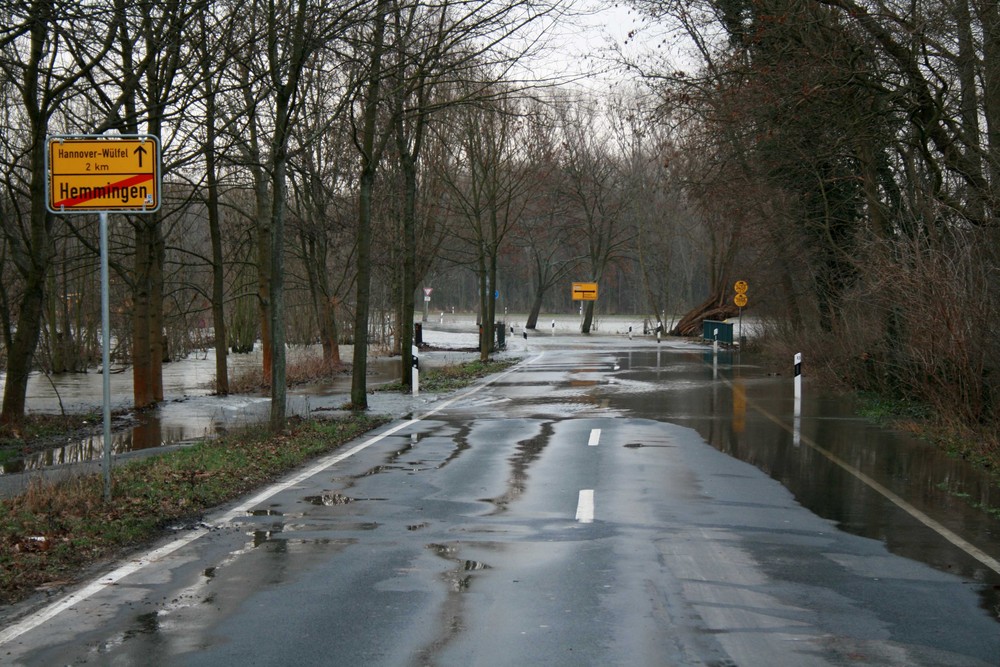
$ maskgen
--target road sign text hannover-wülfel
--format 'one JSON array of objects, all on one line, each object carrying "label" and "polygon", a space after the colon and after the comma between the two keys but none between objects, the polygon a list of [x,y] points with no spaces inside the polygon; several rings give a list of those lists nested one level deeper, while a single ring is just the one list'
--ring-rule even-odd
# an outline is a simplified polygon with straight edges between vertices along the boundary
[{"label": "road sign text hannover-w\u00fclfel", "polygon": [[49,138],[47,158],[49,175],[47,204],[50,211],[57,213],[86,212],[152,212],[158,209],[160,201],[160,153],[158,139],[151,135],[76,135],[72,136],[53,136]]}]

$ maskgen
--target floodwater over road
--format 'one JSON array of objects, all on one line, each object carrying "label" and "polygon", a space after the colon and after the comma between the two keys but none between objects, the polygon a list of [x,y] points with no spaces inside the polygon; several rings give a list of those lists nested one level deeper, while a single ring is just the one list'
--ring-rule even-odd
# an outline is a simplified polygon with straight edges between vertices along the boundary
[{"label": "floodwater over road", "polygon": [[[521,409],[534,415],[595,408],[687,426],[720,451],[757,466],[790,490],[801,505],[850,532],[883,541],[894,552],[979,582],[997,580],[997,574],[926,527],[919,517],[925,516],[996,557],[1000,554],[1000,486],[989,475],[917,438],[858,418],[852,400],[819,390],[806,381],[799,420],[795,418],[790,368],[778,376],[749,356],[723,350],[716,358],[707,347],[658,345],[648,338],[617,338],[612,352],[606,349],[608,338],[534,335],[525,343],[518,335],[509,341],[514,355],[567,346],[603,347],[591,367],[576,370],[565,388],[554,392],[543,373],[534,375],[529,394],[538,393]],[[113,433],[115,455],[191,441],[267,419],[269,399],[264,395],[213,396],[214,359],[211,351],[164,366],[164,390],[169,400]],[[95,410],[101,393],[100,373],[32,377],[27,400],[31,410],[44,412]],[[104,441],[99,433],[1,466],[0,478],[66,464],[100,460]],[[330,383],[294,388],[289,396],[289,412],[294,415],[334,409],[347,400],[351,380],[346,374]],[[393,380],[399,373],[399,359],[375,358],[370,365],[370,385]],[[132,399],[130,373],[112,375],[113,407],[126,408]],[[432,343],[474,344],[475,336],[425,329]],[[436,353],[435,364],[454,363],[471,357],[467,352]],[[231,355],[231,368],[261,363],[257,355]],[[991,599],[984,602],[1000,610],[1000,589],[994,587]],[[400,416],[410,408],[399,402]],[[633,447],[655,446],[638,442]]]},{"label": "floodwater over road", "polygon": [[925,518],[987,553],[995,563],[1000,556],[1000,486],[992,476],[912,435],[880,426],[857,416],[852,399],[823,392],[805,383],[799,420],[795,418],[791,367],[783,376],[774,376],[748,356],[726,352],[713,359],[711,352],[639,351],[620,353],[614,363],[621,368],[607,379],[606,394],[609,407],[625,410],[631,414],[689,426],[720,451],[754,465],[788,488],[800,504],[849,532],[882,541],[893,552],[985,585],[983,606],[1000,618],[1000,575],[926,525]]},{"label": "floodwater over road", "polygon": [[990,512],[1000,497],[988,477],[923,443],[855,417],[850,401],[821,392],[807,377],[797,418],[790,369],[768,368],[751,357],[712,353],[689,341],[535,335],[513,346],[526,362],[464,392],[409,406],[410,414],[194,526],[178,526],[176,540],[108,574],[82,594],[0,630],[0,649],[11,664],[140,664],[154,653],[162,664],[450,664],[883,665],[995,665],[1000,651],[1000,521]]}]

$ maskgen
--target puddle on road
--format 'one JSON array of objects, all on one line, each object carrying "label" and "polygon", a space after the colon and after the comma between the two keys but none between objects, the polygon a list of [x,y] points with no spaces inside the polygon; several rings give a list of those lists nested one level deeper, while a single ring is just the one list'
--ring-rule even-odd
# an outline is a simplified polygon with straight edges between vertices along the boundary
[{"label": "puddle on road", "polygon": [[490,565],[480,560],[463,558],[458,555],[463,550],[499,552],[504,549],[504,544],[491,542],[463,543],[459,542],[446,544],[434,543],[425,546],[437,556],[454,564],[452,568],[441,574],[441,580],[447,588],[447,597],[439,612],[437,637],[417,653],[419,657],[419,664],[438,664],[437,656],[465,630],[465,594],[471,589],[478,572],[492,569]]},{"label": "puddle on road", "polygon": [[792,375],[775,377],[731,354],[713,363],[712,355],[677,351],[659,358],[672,372],[658,374],[655,353],[633,353],[628,377],[639,382],[662,383],[656,390],[640,393],[615,391],[614,385],[600,390],[614,408],[626,409],[632,414],[695,428],[705,441],[730,456],[752,464],[788,488],[802,505],[851,533],[882,541],[894,553],[985,584],[984,604],[996,617],[1000,602],[1000,575],[950,544],[812,447],[810,442],[869,476],[901,498],[995,558],[1000,558],[1000,486],[987,474],[910,435],[875,425],[856,415],[850,398],[823,394],[805,385],[800,419],[794,420]]},{"label": "puddle on road", "polygon": [[302,497],[304,502],[319,506],[329,506],[346,505],[354,502],[365,501],[384,501],[389,499],[381,497],[370,497],[356,498],[344,495],[338,492],[325,492],[319,495]]},{"label": "puddle on road", "polygon": [[527,486],[528,470],[533,462],[539,458],[550,441],[554,431],[553,421],[542,421],[539,426],[540,430],[538,434],[533,437],[518,442],[515,448],[515,453],[507,459],[511,467],[511,471],[507,481],[507,487],[504,493],[497,497],[482,500],[493,504],[496,508],[491,514],[496,514],[506,511],[510,504],[518,499],[524,492]]},{"label": "puddle on road", "polygon": [[257,509],[255,510],[248,511],[248,515],[257,517],[264,516],[283,516],[283,513],[279,511],[271,509]]}]

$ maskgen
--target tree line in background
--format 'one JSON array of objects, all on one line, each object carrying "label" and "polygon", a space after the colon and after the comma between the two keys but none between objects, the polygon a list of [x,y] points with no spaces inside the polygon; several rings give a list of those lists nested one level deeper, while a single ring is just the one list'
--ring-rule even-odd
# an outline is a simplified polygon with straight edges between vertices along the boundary
[{"label": "tree line in background", "polygon": [[[997,425],[1000,237],[1000,10],[991,0],[631,0],[647,31],[662,35],[662,55],[620,56],[637,83],[574,92],[531,76],[530,59],[550,27],[573,18],[564,0],[334,0],[168,0],[156,3],[117,0],[100,6],[67,0],[0,0],[9,19],[0,30],[0,220],[3,232],[0,312],[6,368],[3,422],[21,419],[29,370],[72,371],[93,365],[99,342],[97,232],[92,216],[51,216],[44,207],[45,136],[70,133],[155,134],[163,144],[164,206],[157,215],[112,216],[112,325],[116,362],[131,365],[138,409],[162,400],[162,361],[210,343],[216,345],[217,391],[228,392],[227,354],[262,344],[272,392],[272,427],[284,424],[285,342],[320,342],[330,364],[340,364],[340,344],[354,343],[352,403],[364,409],[369,343],[409,358],[421,287],[434,287],[434,306],[475,307],[483,324],[482,355],[489,355],[500,306],[527,313],[530,329],[544,309],[569,311],[568,282],[598,281],[603,312],[629,312],[652,321],[689,309],[674,331],[685,333],[702,318],[733,315],[732,284],[747,279],[751,312],[767,321],[768,343],[802,350],[852,385],[931,405],[941,414],[987,430]],[[585,333],[595,324],[592,302],[581,318]]]},{"label": "tree line in background", "polygon": [[[533,328],[544,302],[557,303],[571,280],[597,280],[609,285],[607,302],[657,318],[700,292],[707,242],[699,218],[671,177],[675,139],[655,124],[634,95],[602,96],[575,94],[532,80],[525,63],[552,23],[572,18],[559,0],[377,0],[182,0],[81,3],[71,0],[3,0],[0,36],[0,219],[2,223],[0,317],[6,377],[1,421],[11,424],[23,418],[29,371],[72,372],[92,367],[100,357],[100,289],[96,215],[52,215],[44,204],[46,137],[57,134],[155,134],[162,143],[162,208],[157,214],[111,215],[112,359],[131,366],[136,409],[163,400],[162,364],[193,349],[215,345],[217,392],[228,393],[227,354],[263,346],[263,370],[271,385],[273,428],[285,423],[285,342],[320,342],[327,362],[339,365],[341,343],[354,344],[352,403],[366,408],[366,364],[370,342],[400,354],[407,370],[419,290],[433,277],[436,302],[458,302],[468,275],[482,323],[482,356],[491,352],[498,291],[504,289],[504,305],[524,309]],[[593,304],[588,305],[583,329],[593,324]]]},{"label": "tree line in background", "polygon": [[990,0],[632,0],[648,31],[659,31],[666,52],[681,41],[690,45],[684,67],[673,57],[630,58],[629,64],[655,90],[661,121],[682,133],[687,151],[701,155],[701,169],[686,172],[684,188],[690,197],[714,202],[716,247],[712,301],[722,303],[733,278],[749,279],[751,304],[764,302],[775,317],[770,330],[854,386],[917,401],[956,423],[978,427],[995,448],[1000,399],[999,336],[1000,246],[1000,5]]}]

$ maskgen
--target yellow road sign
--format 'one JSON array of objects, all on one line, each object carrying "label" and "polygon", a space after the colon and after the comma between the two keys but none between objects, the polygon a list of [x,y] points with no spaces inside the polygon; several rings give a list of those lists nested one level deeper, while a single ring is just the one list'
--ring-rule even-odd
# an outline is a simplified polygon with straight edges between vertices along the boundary
[{"label": "yellow road sign", "polygon": [[152,212],[160,207],[160,152],[158,139],[151,135],[109,136],[101,135],[83,136],[55,136],[48,139],[48,182],[47,204],[50,211],[58,213],[81,212]]},{"label": "yellow road sign", "polygon": [[734,297],[734,302],[738,307],[742,308],[746,306],[748,301],[746,294],[742,293],[737,293]]},{"label": "yellow road sign", "polygon": [[598,284],[593,282],[574,282],[572,285],[572,300],[596,301],[598,294]]},{"label": "yellow road sign", "polygon": [[747,281],[743,280],[738,280],[735,284],[734,288],[737,294],[745,294],[748,290],[748,285]]}]

